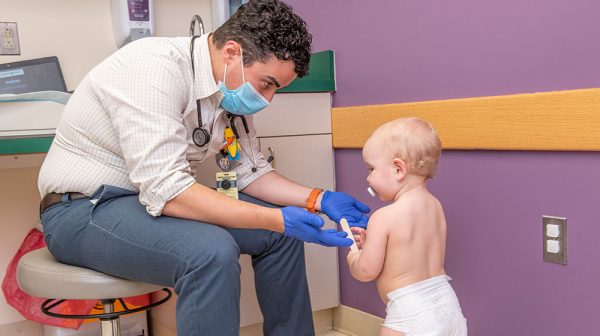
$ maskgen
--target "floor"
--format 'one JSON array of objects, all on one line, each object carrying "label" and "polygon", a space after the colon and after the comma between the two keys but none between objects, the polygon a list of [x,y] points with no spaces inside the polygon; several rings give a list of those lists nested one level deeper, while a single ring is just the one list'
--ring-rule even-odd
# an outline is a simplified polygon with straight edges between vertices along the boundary
[{"label": "floor", "polygon": [[335,331],[331,330],[333,331],[328,331],[322,332],[317,334],[317,336],[347,336],[347,334],[342,333]]},{"label": "floor", "polygon": [[[262,336],[263,334],[261,325],[254,327],[253,325],[251,328],[247,327],[240,329],[240,336]],[[315,336],[347,336],[352,335],[357,336],[354,334],[348,334],[333,330],[325,330],[321,329],[321,331],[317,332]],[[174,334],[160,334],[163,336],[177,336]]]},{"label": "floor", "polygon": [[[0,326],[0,336],[15,336],[19,335],[28,336],[41,336],[43,333],[42,327],[40,324],[33,322],[24,320],[19,322],[9,324]],[[325,331],[318,332],[316,336],[348,336],[348,334],[343,333],[336,331],[331,330]],[[175,336],[175,333],[169,333],[165,334],[160,335],[171,335]],[[258,335],[263,333],[254,333],[250,335]]]}]

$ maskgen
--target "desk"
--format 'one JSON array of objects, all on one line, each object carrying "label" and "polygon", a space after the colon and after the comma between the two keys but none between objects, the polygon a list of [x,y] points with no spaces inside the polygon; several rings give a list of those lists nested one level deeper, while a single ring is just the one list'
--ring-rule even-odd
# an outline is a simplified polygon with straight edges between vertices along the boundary
[{"label": "desk", "polygon": [[40,167],[44,155],[49,149],[61,117],[64,106],[70,97],[68,93],[52,91],[46,91],[8,96],[0,96],[0,169],[27,167]]}]

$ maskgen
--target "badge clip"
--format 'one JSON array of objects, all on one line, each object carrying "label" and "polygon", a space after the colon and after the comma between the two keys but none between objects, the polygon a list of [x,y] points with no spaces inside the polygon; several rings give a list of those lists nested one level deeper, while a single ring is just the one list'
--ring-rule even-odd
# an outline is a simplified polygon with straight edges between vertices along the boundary
[{"label": "badge clip", "polygon": [[218,192],[224,195],[235,199],[239,199],[237,184],[237,176],[236,172],[216,172],[216,187]]}]

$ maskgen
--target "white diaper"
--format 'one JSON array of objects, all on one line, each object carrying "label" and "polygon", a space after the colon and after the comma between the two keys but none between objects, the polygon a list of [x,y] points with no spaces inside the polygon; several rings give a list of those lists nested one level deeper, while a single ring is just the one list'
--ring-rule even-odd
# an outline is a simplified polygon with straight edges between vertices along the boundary
[{"label": "white diaper", "polygon": [[408,286],[397,289],[387,294],[389,300],[386,310],[386,316],[383,326],[393,330],[401,332],[408,336],[467,336],[466,320],[463,316],[457,296],[449,283],[450,277],[446,275],[440,275]]}]

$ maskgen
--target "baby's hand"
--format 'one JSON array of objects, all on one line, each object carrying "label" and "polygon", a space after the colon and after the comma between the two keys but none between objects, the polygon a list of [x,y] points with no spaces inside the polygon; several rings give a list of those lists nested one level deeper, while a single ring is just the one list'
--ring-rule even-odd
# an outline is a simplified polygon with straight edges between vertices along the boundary
[{"label": "baby's hand", "polygon": [[367,230],[359,227],[351,227],[351,231],[354,233],[353,237],[356,242],[359,249],[362,249],[366,240],[366,238]]}]

